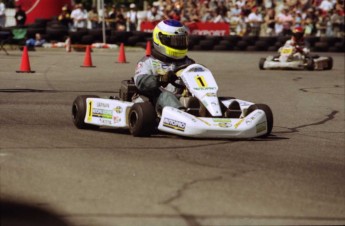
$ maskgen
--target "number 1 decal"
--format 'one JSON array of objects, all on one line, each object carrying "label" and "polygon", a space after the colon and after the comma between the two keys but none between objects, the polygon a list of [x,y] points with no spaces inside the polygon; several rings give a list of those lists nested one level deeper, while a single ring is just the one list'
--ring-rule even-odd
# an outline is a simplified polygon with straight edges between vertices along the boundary
[{"label": "number 1 decal", "polygon": [[208,86],[203,76],[196,76],[195,79],[199,87],[203,88],[208,87]]},{"label": "number 1 decal", "polygon": [[93,102],[90,100],[87,105],[87,110],[88,116],[87,114],[88,118],[87,116],[87,121],[90,122],[92,121],[92,108]]}]

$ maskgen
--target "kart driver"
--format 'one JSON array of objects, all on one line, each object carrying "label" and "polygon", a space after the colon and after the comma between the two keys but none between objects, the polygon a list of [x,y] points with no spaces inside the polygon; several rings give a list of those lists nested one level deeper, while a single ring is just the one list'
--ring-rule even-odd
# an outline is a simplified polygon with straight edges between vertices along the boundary
[{"label": "kart driver", "polygon": [[180,102],[175,95],[177,93],[178,89],[170,83],[175,81],[177,77],[173,71],[177,67],[186,64],[194,63],[194,61],[187,56],[188,48],[188,32],[185,26],[182,25],[179,21],[170,19],[168,20],[163,20],[157,24],[153,31],[153,48],[151,52],[151,56],[144,56],[137,64],[134,79],[135,84],[139,91],[150,99],[155,105],[157,113],[160,113],[165,106],[169,106],[181,109],[185,109]]},{"label": "kart driver", "polygon": [[300,59],[301,57],[301,55],[306,56],[310,53],[310,51],[309,49],[305,47],[304,36],[304,30],[302,27],[298,26],[292,30],[292,36],[290,40],[287,40],[283,47],[280,48],[279,51],[281,54],[282,49],[288,47],[294,47],[294,50],[295,52],[292,57],[295,58]]}]

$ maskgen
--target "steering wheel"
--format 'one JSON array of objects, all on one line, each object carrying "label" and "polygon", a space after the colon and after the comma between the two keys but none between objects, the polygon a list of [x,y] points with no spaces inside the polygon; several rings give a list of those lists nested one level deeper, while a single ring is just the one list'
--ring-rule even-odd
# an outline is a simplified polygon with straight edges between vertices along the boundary
[{"label": "steering wheel", "polygon": [[[194,63],[185,63],[187,64],[183,64],[175,68],[173,71],[175,74],[179,71],[186,68],[187,67],[192,64]],[[170,83],[177,88],[184,88],[187,87],[183,84],[180,84],[176,83],[176,80]]]}]

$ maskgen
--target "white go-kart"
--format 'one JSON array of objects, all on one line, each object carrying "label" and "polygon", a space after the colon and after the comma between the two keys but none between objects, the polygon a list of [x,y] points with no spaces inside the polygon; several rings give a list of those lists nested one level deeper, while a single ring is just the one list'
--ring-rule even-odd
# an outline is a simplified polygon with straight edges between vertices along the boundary
[{"label": "white go-kart", "polygon": [[270,69],[286,69],[307,70],[331,70],[333,66],[333,61],[332,57],[323,57],[316,55],[304,54],[298,51],[296,47],[292,46],[284,46],[279,49],[279,56],[269,56],[266,58],[261,58],[259,62],[259,67],[261,70]]},{"label": "white go-kart", "polygon": [[127,80],[123,81],[119,94],[119,98],[100,98],[96,96],[78,96],[73,103],[72,110],[72,118],[75,126],[80,129],[96,129],[100,127],[106,127],[128,129],[133,136],[149,136],[160,131],[181,136],[199,138],[245,138],[266,137],[271,133],[273,125],[273,115],[270,107],[265,104],[258,104],[230,97],[218,97],[217,93],[218,87],[213,75],[209,69],[202,65],[198,64],[191,64],[180,67],[175,70],[178,78],[173,84],[183,90],[178,97],[185,109],[181,110],[173,107],[165,107],[158,114],[151,101],[147,98],[139,96],[132,80]]}]

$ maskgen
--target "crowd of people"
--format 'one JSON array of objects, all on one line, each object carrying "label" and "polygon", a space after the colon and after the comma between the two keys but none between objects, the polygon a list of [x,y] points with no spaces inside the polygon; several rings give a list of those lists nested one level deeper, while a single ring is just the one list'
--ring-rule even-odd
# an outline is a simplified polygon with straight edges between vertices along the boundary
[{"label": "crowd of people", "polygon": [[[291,27],[298,26],[304,26],[306,35],[327,36],[337,36],[339,37],[344,35],[344,0],[197,0],[159,0],[149,4],[139,11],[136,5],[132,3],[127,7],[124,5],[110,5],[105,8],[104,16],[107,27],[120,31],[126,30],[128,31],[139,30],[141,21],[159,21],[165,19],[175,19],[185,24],[197,22],[212,22],[217,23],[222,22],[229,23],[231,34],[243,36],[245,35],[262,36],[291,35]],[[101,27],[100,18],[103,18],[103,12],[98,12],[95,7],[88,11],[84,9],[83,4],[77,4],[74,9],[69,11],[67,7],[64,7],[60,16],[59,20],[71,29],[87,28],[87,20],[91,24],[91,28]]]},{"label": "crowd of people", "polygon": [[[105,8],[104,13],[95,7],[88,10],[84,8],[83,4],[75,4],[71,10],[67,5],[63,7],[58,17],[58,21],[69,29],[74,30],[89,28],[93,29],[102,27],[102,20],[104,17],[105,27],[120,31],[129,31],[140,30],[140,23],[143,21],[159,21],[165,19],[175,19],[186,25],[196,22],[212,22],[217,23],[221,22],[228,23],[230,28],[230,34],[242,36],[248,35],[257,36],[266,36],[291,35],[291,28],[298,26],[305,27],[305,36],[329,36],[344,37],[344,0],[158,0],[151,3],[145,2],[144,7],[139,9],[134,2],[127,6],[122,4],[108,5]],[[25,20],[23,11],[18,7],[16,15],[17,24],[22,24]],[[4,4],[0,1],[0,27],[4,22],[4,18],[2,15],[4,11]]]}]

